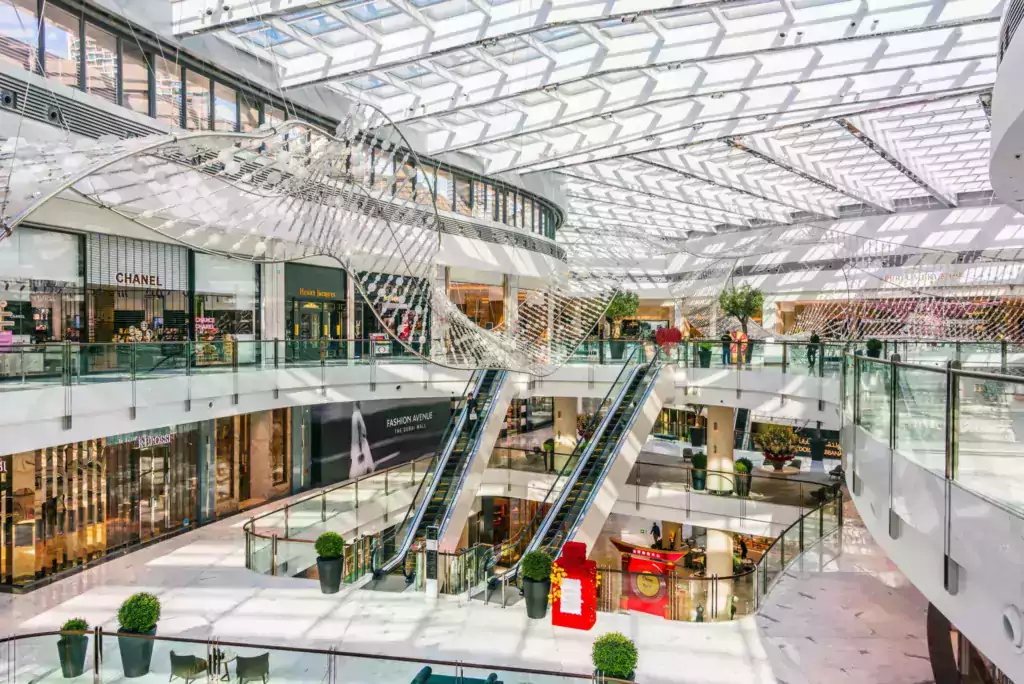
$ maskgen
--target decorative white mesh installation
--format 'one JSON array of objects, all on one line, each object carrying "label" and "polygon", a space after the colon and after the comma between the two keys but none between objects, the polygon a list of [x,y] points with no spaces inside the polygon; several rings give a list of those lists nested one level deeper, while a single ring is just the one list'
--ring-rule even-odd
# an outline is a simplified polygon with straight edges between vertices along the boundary
[{"label": "decorative white mesh installation", "polygon": [[9,231],[47,202],[58,197],[83,199],[194,248],[250,261],[275,262],[314,256],[330,256],[351,274],[380,323],[410,352],[446,366],[461,368],[500,368],[544,375],[562,365],[595,325],[617,288],[614,280],[578,270],[547,273],[545,288],[531,287],[531,293],[496,330],[484,330],[468,319],[446,295],[440,254],[442,238],[433,189],[407,141],[389,119],[371,106],[360,105],[345,115],[334,134],[295,120],[249,133],[203,132],[120,140],[109,137],[72,143],[31,143],[14,138],[0,146],[0,184],[7,188],[2,212]]},{"label": "decorative white mesh installation", "polygon": [[[724,315],[718,306],[718,294],[732,283],[747,282],[758,288],[767,278],[783,276],[795,283],[829,269],[842,274],[842,286],[813,296],[817,301],[802,304],[784,336],[773,330],[756,330],[755,336],[807,338],[814,331],[826,339],[932,339],[974,341],[1024,341],[1024,302],[1014,297],[1012,286],[1019,283],[1024,268],[1020,254],[989,255],[909,245],[899,241],[863,236],[831,227],[810,224],[757,231],[736,241],[726,253],[708,254],[682,249],[688,257],[687,270],[671,285],[687,322],[705,336],[713,336],[738,327],[738,322]],[[799,261],[783,255],[797,253],[801,247],[805,248]]]}]

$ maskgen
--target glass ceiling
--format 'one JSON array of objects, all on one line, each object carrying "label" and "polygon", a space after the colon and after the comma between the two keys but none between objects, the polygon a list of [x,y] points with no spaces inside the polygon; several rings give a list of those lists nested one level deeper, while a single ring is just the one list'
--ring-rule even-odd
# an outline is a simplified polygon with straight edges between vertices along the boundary
[{"label": "glass ceiling", "polygon": [[252,0],[206,14],[207,0],[173,0],[176,34],[213,33],[234,47],[276,66],[282,90],[317,85],[378,106],[423,141],[427,155],[456,151],[479,158],[487,173],[550,171],[565,187],[567,219],[559,238],[586,258],[657,257],[688,234],[837,217],[853,209],[888,212],[921,198],[954,207],[964,193],[990,193],[987,171],[989,141],[988,96],[996,74],[997,36],[1004,0],[370,0]]}]

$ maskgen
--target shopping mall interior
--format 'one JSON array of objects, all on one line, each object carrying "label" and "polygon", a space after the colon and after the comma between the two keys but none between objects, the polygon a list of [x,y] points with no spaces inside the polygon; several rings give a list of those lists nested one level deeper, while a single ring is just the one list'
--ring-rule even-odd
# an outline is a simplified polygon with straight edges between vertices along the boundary
[{"label": "shopping mall interior", "polygon": [[317,684],[569,684],[583,681],[652,684],[1024,684],[1024,447],[1024,336],[1024,118],[1022,0],[0,0],[0,684],[233,681]]}]

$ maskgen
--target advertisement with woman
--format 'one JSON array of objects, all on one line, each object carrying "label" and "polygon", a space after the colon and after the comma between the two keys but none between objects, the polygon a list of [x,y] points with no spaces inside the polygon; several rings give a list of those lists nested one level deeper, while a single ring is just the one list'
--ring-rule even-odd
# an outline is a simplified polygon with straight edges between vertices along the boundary
[{"label": "advertisement with woman", "polygon": [[317,487],[359,477],[432,454],[438,447],[451,414],[449,400],[401,399],[327,404],[312,408],[312,486]]}]

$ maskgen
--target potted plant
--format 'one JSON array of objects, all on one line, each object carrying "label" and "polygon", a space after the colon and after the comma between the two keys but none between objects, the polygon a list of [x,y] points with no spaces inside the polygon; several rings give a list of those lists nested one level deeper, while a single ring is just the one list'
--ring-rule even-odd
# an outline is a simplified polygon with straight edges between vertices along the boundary
[{"label": "potted plant", "polygon": [[122,603],[117,613],[119,624],[118,635],[118,646],[125,678],[134,678],[144,676],[149,673],[153,650],[154,640],[142,637],[155,635],[157,623],[160,617],[161,609],[159,599],[150,593],[140,592],[131,596]]},{"label": "potted plant", "polygon": [[317,539],[315,543],[315,549],[317,553],[317,567],[322,594],[333,594],[339,591],[342,579],[344,548],[344,539],[340,534],[333,532],[324,532]]},{"label": "potted plant", "polygon": [[[706,427],[696,425],[696,424],[689,429],[689,440],[692,447],[697,447],[704,446],[706,442]],[[700,414],[703,409],[704,408],[698,405],[693,407],[696,415],[695,422],[699,419]]]},{"label": "potted plant", "polygon": [[667,353],[671,353],[674,348],[682,341],[682,333],[677,327],[659,327],[655,334],[655,338],[657,345],[663,349]]},{"label": "potted plant", "polygon": [[523,588],[528,617],[534,619],[543,619],[546,615],[551,584],[552,559],[546,552],[535,550],[524,555],[522,560]]},{"label": "potted plant", "polygon": [[[753,287],[747,283],[743,283],[738,286],[733,285],[722,291],[719,296],[719,305],[725,315],[734,317],[739,321],[744,337],[749,337],[748,328],[748,323],[751,317],[762,314],[764,296],[761,290]],[[749,363],[751,359],[753,348],[753,344],[746,344],[745,361]]]},{"label": "potted plant", "polygon": [[592,662],[597,674],[622,680],[633,681],[638,660],[638,653],[634,642],[620,633],[612,632],[604,635],[595,640],[592,649]]},{"label": "potted plant", "polygon": [[88,623],[83,618],[75,618],[67,621],[61,628],[61,636],[57,643],[59,659],[63,678],[74,678],[83,675],[88,647],[88,637],[86,633],[89,628]]},{"label": "potted plant", "polygon": [[612,322],[613,326],[612,334],[614,339],[609,343],[612,359],[621,360],[624,354],[625,342],[618,339],[621,335],[621,321],[636,314],[639,306],[639,296],[634,292],[626,292],[620,291],[615,294],[605,313],[606,318]]},{"label": "potted plant", "polygon": [[751,489],[751,473],[753,469],[753,464],[751,460],[746,458],[740,458],[735,461],[734,468],[736,476],[736,492],[739,497],[745,498],[749,496]]},{"label": "potted plant", "polygon": [[711,360],[713,349],[711,342],[700,342],[698,348],[698,357],[700,368],[710,368]]},{"label": "potted plant", "polygon": [[706,454],[700,453],[695,453],[691,460],[693,468],[691,472],[692,476],[692,483],[694,491],[704,491],[706,486],[707,470],[707,458]]},{"label": "potted plant", "polygon": [[793,459],[796,445],[796,435],[790,427],[778,425],[765,425],[754,437],[755,444],[764,454],[765,463],[770,465],[777,471],[782,470],[786,463]]},{"label": "potted plant", "polygon": [[867,356],[871,358],[880,358],[883,345],[881,341],[876,338],[871,338],[866,341],[865,347]]}]

